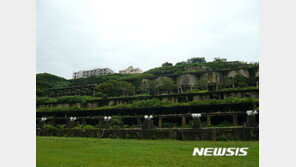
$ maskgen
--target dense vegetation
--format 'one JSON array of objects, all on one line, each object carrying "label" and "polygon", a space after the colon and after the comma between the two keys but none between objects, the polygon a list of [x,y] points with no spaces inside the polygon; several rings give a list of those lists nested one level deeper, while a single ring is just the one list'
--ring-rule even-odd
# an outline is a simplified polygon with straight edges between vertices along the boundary
[{"label": "dense vegetation", "polygon": [[229,97],[222,100],[212,99],[208,99],[195,101],[185,102],[180,102],[162,101],[160,100],[155,98],[148,100],[142,100],[138,101],[128,104],[119,104],[115,106],[109,107],[111,106],[105,106],[97,108],[99,109],[110,109],[115,108],[119,109],[128,108],[138,108],[157,107],[171,107],[176,106],[195,105],[205,105],[224,104],[243,103],[254,103],[258,102],[258,99],[246,98],[239,98],[233,97]]},{"label": "dense vegetation", "polygon": [[70,85],[70,82],[64,78],[59,77],[51,74],[46,73],[36,74],[36,92],[37,96],[44,96],[48,93],[48,89],[55,88],[57,88],[66,87]]},{"label": "dense vegetation", "polygon": [[39,97],[36,98],[36,103],[37,105],[41,104],[52,103],[73,103],[77,102],[86,103],[88,101],[92,100],[103,99],[99,97],[85,96],[60,96],[62,97],[55,98]]},{"label": "dense vegetation", "polygon": [[134,89],[133,85],[129,82],[123,81],[111,80],[107,82],[104,82],[100,84],[96,87],[97,91],[95,95],[95,96],[100,97],[108,97],[121,96],[121,95],[125,96],[129,96],[134,94]]},{"label": "dense vegetation", "polygon": [[[102,99],[106,99],[123,98],[127,98],[131,97],[137,99],[150,97],[154,97],[149,94],[144,94],[130,95],[126,94],[125,96],[110,96],[106,97],[106,95],[102,95],[102,94],[100,91],[96,93],[95,96],[81,96],[77,95],[73,96],[63,96],[54,98],[44,97],[37,97],[36,100],[36,104],[38,105],[42,104],[57,103],[71,103],[80,102],[83,104],[87,103],[89,101],[94,101]],[[232,91],[239,90],[237,91],[244,90],[256,90],[259,88],[257,87],[239,87],[235,88],[225,88],[220,91]],[[202,94],[204,93],[208,93],[208,90],[197,90],[193,89],[183,93],[179,93],[180,95],[188,93],[198,93]],[[106,85],[106,89],[113,88],[111,87],[107,87]],[[105,84],[101,85],[104,86],[105,86]],[[150,89],[153,90],[155,89]]]},{"label": "dense vegetation", "polygon": [[[226,59],[220,58],[215,58],[213,62],[206,62],[205,58],[201,57],[194,57],[185,61],[179,62],[174,65],[168,62],[163,63],[161,67],[157,67],[140,74],[113,74],[98,76],[91,76],[87,78],[69,79],[69,80],[50,74],[46,73],[38,74],[36,76],[36,93],[38,97],[47,95],[49,89],[56,88],[66,87],[71,86],[80,86],[84,85],[95,84],[99,85],[97,88],[97,94],[94,96],[100,97],[115,96],[130,95],[134,95],[144,93],[148,93],[152,95],[165,93],[176,92],[176,83],[169,79],[163,79],[159,81],[151,80],[150,79],[148,83],[145,88],[141,88],[141,83],[142,79],[147,78],[154,78],[157,76],[173,75],[183,73],[195,72],[199,72],[207,70],[222,70],[228,69],[237,70],[241,68],[250,67],[259,67],[258,63],[231,62],[227,62]],[[240,75],[236,75],[234,78],[226,79],[221,84],[227,85],[232,84],[237,86],[235,87],[243,87],[252,86],[259,80],[255,76],[255,71],[251,69],[250,78],[246,78]],[[196,91],[204,89],[205,85],[205,81],[201,79],[197,82],[198,87]]]},{"label": "dense vegetation", "polygon": [[[259,101],[258,99],[229,97],[222,100],[212,99],[208,99],[195,101],[185,102],[180,102],[162,101],[158,99],[155,98],[147,100],[141,100],[130,103],[119,104],[115,106],[102,106],[96,109],[116,109],[133,108],[137,108],[158,107],[171,107],[175,106],[196,105],[206,105],[223,104],[244,103],[258,103]],[[37,111],[70,111],[83,110],[87,110],[86,108],[80,107],[71,107],[67,108],[63,107],[54,107],[52,108],[38,108]]]}]

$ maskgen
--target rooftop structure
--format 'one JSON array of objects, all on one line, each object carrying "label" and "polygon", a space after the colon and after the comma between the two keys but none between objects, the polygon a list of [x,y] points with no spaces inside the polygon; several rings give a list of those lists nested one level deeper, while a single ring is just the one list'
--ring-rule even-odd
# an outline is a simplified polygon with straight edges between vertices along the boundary
[{"label": "rooftop structure", "polygon": [[74,79],[79,78],[85,78],[93,75],[97,76],[101,75],[112,74],[114,73],[111,69],[107,68],[95,68],[97,69],[87,70],[83,70],[76,72],[73,73],[73,77]]},{"label": "rooftop structure", "polygon": [[133,66],[130,66],[124,70],[120,70],[119,73],[126,74],[132,74],[143,73],[143,71],[139,68],[133,68]]}]

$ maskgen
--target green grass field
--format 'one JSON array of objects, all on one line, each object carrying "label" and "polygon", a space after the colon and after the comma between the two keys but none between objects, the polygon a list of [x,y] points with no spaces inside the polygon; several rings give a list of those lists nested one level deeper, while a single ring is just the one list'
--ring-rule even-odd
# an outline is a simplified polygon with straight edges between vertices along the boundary
[{"label": "green grass field", "polygon": [[[149,167],[154,166],[160,167],[165,166],[171,167],[176,166],[204,167],[252,167],[259,166],[259,141],[221,141],[217,142],[211,141],[189,141],[167,140],[148,140],[126,139],[110,139],[88,138],[55,137],[41,137],[37,136],[37,166],[40,167],[61,167],[73,166],[77,167],[114,166],[118,166],[122,167],[129,166],[145,166]],[[249,147],[248,155],[244,157],[235,156],[231,157],[222,156],[224,157],[208,157],[192,156],[193,150],[196,147]]]}]

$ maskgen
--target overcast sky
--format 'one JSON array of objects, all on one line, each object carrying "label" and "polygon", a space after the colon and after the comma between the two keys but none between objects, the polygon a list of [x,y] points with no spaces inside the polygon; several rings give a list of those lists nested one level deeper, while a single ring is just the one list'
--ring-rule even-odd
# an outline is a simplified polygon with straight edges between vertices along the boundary
[{"label": "overcast sky", "polygon": [[230,60],[238,60],[250,62],[259,61],[259,0],[181,0],[177,1],[171,0],[117,0],[37,0],[37,73],[45,72],[64,77],[70,79],[74,71],[103,67],[108,67],[117,72],[131,65],[138,67],[145,71],[158,66],[165,62],[177,63],[192,57],[205,57],[207,61],[212,61],[214,57],[226,58]]}]

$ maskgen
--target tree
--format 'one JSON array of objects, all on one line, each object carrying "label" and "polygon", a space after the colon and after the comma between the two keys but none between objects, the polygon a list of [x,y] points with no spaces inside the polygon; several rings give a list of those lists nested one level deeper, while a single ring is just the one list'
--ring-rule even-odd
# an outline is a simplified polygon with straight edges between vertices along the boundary
[{"label": "tree", "polygon": [[214,62],[226,62],[228,60],[224,58],[216,57],[215,59],[214,57]]},{"label": "tree", "polygon": [[238,75],[233,76],[235,77],[225,78],[223,82],[222,81],[223,86],[227,86],[231,85],[238,87],[246,87],[251,85],[255,83],[257,81],[255,81],[251,78],[247,78],[241,75],[242,74],[236,74]]},{"label": "tree", "polygon": [[189,64],[187,62],[183,61],[181,62],[179,62],[175,64],[177,66]]},{"label": "tree", "polygon": [[122,96],[131,95],[133,94],[133,85],[131,83],[124,81],[119,81],[118,84],[118,88],[119,92],[117,93],[124,95]]},{"label": "tree", "polygon": [[191,58],[186,61],[189,63],[206,63],[206,61],[204,57],[193,57],[195,58]]},{"label": "tree", "polygon": [[174,90],[178,87],[177,86],[173,80],[169,78],[164,78],[162,81],[162,87],[163,85],[162,89],[168,93],[174,92],[172,91]]},{"label": "tree", "polygon": [[149,80],[147,83],[147,89],[149,94],[151,95],[155,95],[156,93],[156,86],[157,84],[155,80]]},{"label": "tree", "polygon": [[202,78],[197,81],[197,85],[202,89],[206,89],[207,83],[206,79],[204,78]]},{"label": "tree", "polygon": [[162,68],[163,67],[173,66],[173,64],[168,62],[166,62],[162,64]]},{"label": "tree", "polygon": [[174,81],[170,78],[169,78],[165,77],[167,78],[162,78],[157,81],[156,88],[157,89],[165,92],[168,93],[172,92],[173,90],[177,88],[177,87]]},{"label": "tree", "polygon": [[234,83],[235,85],[234,80],[235,79],[226,77],[219,83],[223,86],[223,88],[227,87],[225,88],[230,87],[234,87]]},{"label": "tree", "polygon": [[236,75],[235,75],[234,79],[233,77],[234,82],[237,86],[238,87],[246,87],[250,85],[248,83],[249,79],[250,78],[247,78],[241,75],[242,74],[238,74]]},{"label": "tree", "polygon": [[122,96],[131,95],[133,94],[133,85],[131,83],[124,81],[111,80],[107,82],[104,82],[100,84],[96,87],[97,91],[97,95],[99,96],[106,97],[106,96],[110,97],[115,96],[119,96],[124,95]]}]

